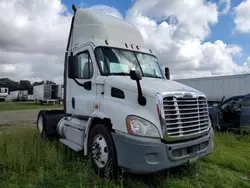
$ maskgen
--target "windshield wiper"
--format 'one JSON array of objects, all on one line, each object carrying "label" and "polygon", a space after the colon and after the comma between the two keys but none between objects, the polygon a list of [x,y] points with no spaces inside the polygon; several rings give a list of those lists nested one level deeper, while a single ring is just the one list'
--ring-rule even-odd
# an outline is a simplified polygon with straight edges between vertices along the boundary
[{"label": "windshield wiper", "polygon": [[[110,73],[106,74],[107,76],[110,75],[115,75],[128,76],[130,75],[130,73],[122,72],[119,72],[115,73]],[[146,77],[159,78],[163,78],[159,76],[147,75],[142,77]]]},{"label": "windshield wiper", "polygon": [[163,78],[159,76],[147,75],[148,76],[143,76],[145,77],[158,78]]}]

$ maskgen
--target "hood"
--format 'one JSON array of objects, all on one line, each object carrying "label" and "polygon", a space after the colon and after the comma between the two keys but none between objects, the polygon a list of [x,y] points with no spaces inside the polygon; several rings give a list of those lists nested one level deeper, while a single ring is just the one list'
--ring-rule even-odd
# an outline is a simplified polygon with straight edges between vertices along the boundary
[{"label": "hood", "polygon": [[[204,95],[203,93],[197,90],[186,85],[184,85],[175,81],[163,79],[155,78],[143,77],[140,81],[141,86],[143,95],[147,95],[153,97],[155,97],[156,93],[159,92],[170,92],[168,91],[174,92],[178,92],[182,91],[187,92],[193,92],[200,95]],[[122,89],[130,90],[134,92],[138,92],[137,87],[136,81],[132,80],[131,80],[129,76],[108,76],[105,82],[107,84],[111,86],[112,87],[116,87]]]}]

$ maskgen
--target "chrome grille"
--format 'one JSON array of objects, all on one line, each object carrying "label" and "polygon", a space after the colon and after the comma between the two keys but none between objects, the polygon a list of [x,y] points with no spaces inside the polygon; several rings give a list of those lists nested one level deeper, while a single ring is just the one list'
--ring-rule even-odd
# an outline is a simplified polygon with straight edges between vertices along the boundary
[{"label": "chrome grille", "polygon": [[164,127],[164,131],[171,139],[171,137],[175,137],[186,136],[204,132],[208,130],[209,128],[208,114],[208,110],[207,101],[205,97],[186,98],[182,97],[168,96],[169,97],[164,97],[163,101],[163,105],[164,109],[166,127]]}]

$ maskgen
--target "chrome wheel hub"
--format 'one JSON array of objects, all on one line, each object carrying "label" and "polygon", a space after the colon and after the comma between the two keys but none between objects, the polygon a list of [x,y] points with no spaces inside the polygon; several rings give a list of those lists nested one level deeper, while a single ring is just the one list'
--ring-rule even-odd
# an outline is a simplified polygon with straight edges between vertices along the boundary
[{"label": "chrome wheel hub", "polygon": [[98,134],[98,136],[97,134],[93,140],[92,145],[92,156],[96,164],[99,168],[103,168],[107,163],[108,159],[108,149],[106,141],[102,135]]}]

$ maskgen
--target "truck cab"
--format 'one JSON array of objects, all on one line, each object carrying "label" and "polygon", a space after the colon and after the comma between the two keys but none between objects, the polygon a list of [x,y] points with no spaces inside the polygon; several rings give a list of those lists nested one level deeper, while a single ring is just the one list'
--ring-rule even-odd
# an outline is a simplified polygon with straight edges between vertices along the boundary
[{"label": "truck cab", "polygon": [[86,9],[77,9],[73,6],[74,14],[72,21],[65,55],[64,72],[64,110],[40,111],[37,120],[37,129],[42,138],[55,137],[62,143],[77,152],[83,151],[84,155],[90,155],[93,169],[103,178],[108,167],[112,171],[119,169],[134,173],[150,173],[194,162],[198,159],[212,153],[214,145],[213,140],[214,134],[209,117],[206,96],[201,92],[177,82],[170,80],[169,71],[167,67],[163,70],[155,54],[144,46],[142,37],[136,27],[121,19],[97,11]]}]

